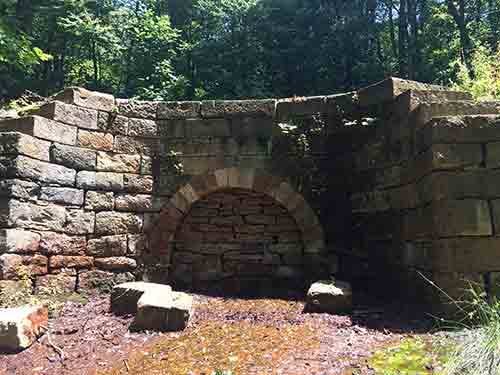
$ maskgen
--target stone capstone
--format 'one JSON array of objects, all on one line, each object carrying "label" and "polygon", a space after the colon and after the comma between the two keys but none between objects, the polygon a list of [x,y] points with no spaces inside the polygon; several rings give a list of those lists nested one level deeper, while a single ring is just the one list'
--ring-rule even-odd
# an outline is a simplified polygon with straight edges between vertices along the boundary
[{"label": "stone capstone", "polygon": [[31,346],[37,338],[41,336],[47,329],[48,325],[48,311],[46,307],[38,306],[24,306],[24,307],[0,309],[0,350],[7,352],[15,352],[23,350]]},{"label": "stone capstone", "polygon": [[55,96],[55,100],[57,100],[69,104],[73,104],[78,106],[83,107],[105,111],[113,111],[115,107],[115,100],[112,95],[98,92],[96,92],[77,87],[70,87]]},{"label": "stone capstone", "polygon": [[322,280],[312,284],[308,291],[306,301],[305,311],[310,312],[335,314],[342,313],[349,313],[352,309],[352,290],[350,284],[345,282],[329,280]]},{"label": "stone capstone", "polygon": [[158,289],[152,289],[151,291],[144,293],[137,303],[137,313],[133,325],[135,329],[160,331],[164,332],[169,331],[180,331],[185,329],[193,312],[193,298],[189,294],[178,292],[172,292],[169,294],[165,294]]},{"label": "stone capstone", "polygon": [[189,295],[185,293],[173,292],[170,286],[161,284],[142,282],[133,282],[115,285],[111,294],[111,310],[116,314],[136,314],[132,327],[136,330],[175,331],[183,330],[187,325],[190,318],[193,312],[193,298]]}]

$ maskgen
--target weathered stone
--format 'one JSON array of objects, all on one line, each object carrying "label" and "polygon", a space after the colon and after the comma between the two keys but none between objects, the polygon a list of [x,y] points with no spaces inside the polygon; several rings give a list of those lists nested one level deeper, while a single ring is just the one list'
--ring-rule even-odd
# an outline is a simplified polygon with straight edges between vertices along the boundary
[{"label": "weathered stone", "polygon": [[[464,236],[483,236],[492,234],[492,221],[488,204],[486,201],[468,199],[466,200],[454,200],[437,202],[433,204],[433,220],[434,230],[437,235],[441,237]],[[492,215],[496,215],[495,203]]]},{"label": "weathered stone", "polygon": [[70,273],[62,272],[58,274],[45,275],[37,277],[36,280],[35,293],[40,294],[61,295],[69,294],[76,291],[76,274],[74,275]]},{"label": "weathered stone", "polygon": [[50,264],[51,269],[66,268],[87,269],[91,269],[94,265],[94,260],[92,257],[82,256],[63,256],[58,255],[50,257],[49,266]]},{"label": "weathered stone", "polygon": [[42,206],[31,203],[14,200],[10,200],[8,203],[8,214],[4,221],[6,225],[15,227],[26,228],[41,230],[48,230],[61,231],[66,220],[66,212],[65,208],[52,204]]},{"label": "weathered stone", "polygon": [[0,131],[15,131],[23,133],[46,140],[71,145],[75,145],[76,141],[77,129],[76,127],[64,124],[38,116],[32,116],[28,117],[4,121],[0,122]]},{"label": "weathered stone", "polygon": [[98,92],[91,91],[78,87],[70,87],[57,94],[54,99],[61,102],[87,108],[111,112],[115,107],[115,100],[112,95]]},{"label": "weathered stone", "polygon": [[0,254],[6,253],[32,254],[38,251],[40,243],[40,234],[18,229],[0,229]]},{"label": "weathered stone", "polygon": [[153,162],[151,157],[146,156],[142,155],[144,156],[141,156],[141,164],[140,173],[142,174],[151,175],[153,172]]},{"label": "weathered stone", "polygon": [[113,210],[114,206],[114,192],[107,192],[87,191],[85,201],[85,209],[88,210],[98,211],[107,210]]},{"label": "weathered stone", "polygon": [[71,234],[90,234],[94,233],[95,212],[87,212],[83,210],[69,210],[67,214],[67,220],[64,229],[65,232]]},{"label": "weathered stone", "polygon": [[128,130],[128,136],[151,137],[159,136],[158,135],[157,125],[156,122],[152,120],[140,119],[131,118],[129,121]]},{"label": "weathered stone", "polygon": [[137,313],[133,323],[134,329],[144,330],[167,331],[180,331],[185,329],[193,312],[193,298],[186,293],[174,292],[167,294],[163,291],[157,288],[152,290],[147,290],[141,297],[137,303]]},{"label": "weathered stone", "polygon": [[275,128],[275,124],[272,118],[243,117],[244,118],[239,118],[232,121],[232,135],[240,140],[240,141],[246,138],[252,138],[269,139],[272,135]]},{"label": "weathered stone", "polygon": [[133,259],[125,257],[109,257],[105,258],[96,258],[95,263],[96,267],[106,270],[134,270],[137,266],[137,262]]},{"label": "weathered stone", "polygon": [[90,239],[88,242],[88,254],[93,256],[100,257],[112,257],[123,256],[127,254],[127,235],[117,235],[113,236],[106,236],[94,239]]},{"label": "weathered stone", "polygon": [[352,290],[350,285],[345,282],[325,280],[327,281],[319,281],[312,284],[307,294],[306,305],[305,310],[309,312],[326,313],[334,314],[343,313],[349,313],[352,309]]},{"label": "weathered stone", "polygon": [[35,199],[39,193],[40,187],[39,185],[33,182],[15,179],[2,179],[0,182],[0,196],[6,197],[10,197],[19,198],[27,200]]},{"label": "weathered stone", "polygon": [[282,99],[278,101],[276,107],[277,117],[280,121],[285,120],[289,120],[291,116],[297,116],[312,115],[318,113],[327,113],[329,110],[326,97],[324,96],[315,96],[311,97],[302,97],[290,98]]},{"label": "weathered stone", "polygon": [[142,138],[132,137],[117,135],[115,138],[114,151],[119,153],[132,154],[138,154],[151,156],[156,155],[159,153],[160,146],[159,139],[151,138]]},{"label": "weathered stone", "polygon": [[118,191],[123,190],[123,176],[121,173],[105,172],[100,172],[82,171],[77,174],[76,180],[76,184],[78,188],[101,190],[105,190]]},{"label": "weathered stone", "polygon": [[42,275],[48,273],[48,261],[47,257],[41,255],[23,256],[16,254],[4,254],[0,256],[0,279],[18,279],[21,267],[25,267],[31,276]]},{"label": "weathered stone", "polygon": [[162,102],[158,104],[157,115],[157,119],[180,119],[195,118],[200,116],[201,102]]},{"label": "weathered stone", "polygon": [[172,288],[167,285],[158,284],[142,282],[129,282],[114,286],[111,295],[111,310],[116,314],[132,314],[137,312],[137,304],[142,295],[146,292],[150,293],[154,290],[158,290],[161,295],[168,296],[172,293]]},{"label": "weathered stone", "polygon": [[82,130],[79,130],[78,132],[77,145],[80,147],[84,147],[104,151],[112,151],[114,138],[112,134]]},{"label": "weathered stone", "polygon": [[50,150],[51,162],[63,165],[70,168],[78,170],[96,170],[96,152],[89,150],[76,147],[54,144]]},{"label": "weathered stone", "polygon": [[228,120],[224,119],[212,119],[208,120],[196,119],[190,119],[185,121],[186,136],[191,138],[208,137],[227,137],[231,135],[230,130],[230,125]]},{"label": "weathered stone", "polygon": [[19,177],[42,182],[67,186],[74,186],[75,182],[76,171],[62,166],[48,163],[22,156],[18,156],[15,161],[15,170],[13,175],[8,177]]},{"label": "weathered stone", "polygon": [[83,203],[84,195],[84,191],[82,190],[70,188],[46,187],[42,187],[40,193],[40,199],[45,200],[51,202],[64,204],[68,205],[72,205],[81,206]]},{"label": "weathered stone", "polygon": [[157,205],[155,205],[155,199],[150,195],[139,195],[121,194],[117,194],[115,201],[115,209],[119,211],[145,212],[159,211],[160,207]]},{"label": "weathered stone", "polygon": [[135,279],[134,275],[128,272],[115,273],[101,270],[93,270],[89,271],[81,271],[78,275],[78,291],[83,291],[87,293],[110,293],[115,285],[134,281]]},{"label": "weathered stone", "polygon": [[24,306],[24,307],[0,309],[0,350],[10,352],[17,352],[28,348],[47,330],[48,324],[48,311],[46,307],[42,306]]},{"label": "weathered stone", "polygon": [[42,232],[41,236],[40,247],[40,251],[47,255],[85,255],[87,247],[86,237],[82,236],[70,236],[63,234],[52,232]]},{"label": "weathered stone", "polygon": [[136,257],[141,256],[144,251],[146,242],[146,238],[145,235],[141,234],[136,235],[130,234],[128,236],[128,245],[127,254],[131,256]]},{"label": "weathered stone", "polygon": [[201,111],[202,117],[215,117],[238,116],[264,116],[273,117],[275,112],[276,100],[272,99],[266,99],[262,100],[251,100],[229,101],[202,101]]},{"label": "weathered stone", "polygon": [[11,154],[13,155],[20,154],[44,161],[49,161],[49,154],[50,142],[44,141],[21,133],[13,132],[0,133],[0,154]]},{"label": "weathered stone", "polygon": [[142,216],[130,213],[106,212],[100,212],[96,214],[96,234],[116,234],[137,233],[141,232],[143,219]]},{"label": "weathered stone", "polygon": [[97,116],[98,112],[95,110],[83,108],[63,103],[58,101],[54,101],[41,107],[37,114],[49,118],[53,120],[71,125],[75,125],[82,128],[89,129],[97,129]]},{"label": "weathered stone", "polygon": [[151,119],[155,119],[158,105],[158,102],[146,101],[141,101],[118,99],[117,98],[116,103],[118,107],[118,112],[122,115],[129,117]]},{"label": "weathered stone", "polygon": [[123,174],[123,187],[125,191],[133,193],[151,193],[153,189],[153,176],[147,176],[132,174]]},{"label": "weathered stone", "polygon": [[112,154],[103,152],[98,152],[97,157],[97,169],[100,171],[120,172],[139,173],[140,171],[140,156],[138,155]]},{"label": "weathered stone", "polygon": [[99,112],[98,123],[98,127],[100,130],[108,132],[114,134],[119,134],[126,135],[128,130],[128,124],[129,120],[127,117],[118,115],[114,113]]}]

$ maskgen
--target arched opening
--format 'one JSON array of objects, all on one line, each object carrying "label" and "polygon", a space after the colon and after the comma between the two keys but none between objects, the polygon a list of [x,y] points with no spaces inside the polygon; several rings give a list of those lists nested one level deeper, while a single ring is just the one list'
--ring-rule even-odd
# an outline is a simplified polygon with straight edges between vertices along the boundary
[{"label": "arched opening", "polygon": [[297,289],[303,285],[304,248],[301,232],[297,224],[286,208],[267,194],[246,189],[234,188],[216,191],[193,203],[190,209],[175,233],[171,250],[171,281],[174,285],[203,291],[245,294],[260,294],[272,292],[280,292],[285,285],[289,289]]},{"label": "arched opening", "polygon": [[304,285],[304,281],[326,277],[328,273],[323,231],[315,213],[300,194],[296,193],[284,179],[258,169],[229,168],[209,172],[196,176],[184,186],[163,206],[158,218],[146,230],[148,234],[147,248],[142,259],[145,278],[152,281],[172,283],[176,286],[211,292],[246,294],[292,291]]}]

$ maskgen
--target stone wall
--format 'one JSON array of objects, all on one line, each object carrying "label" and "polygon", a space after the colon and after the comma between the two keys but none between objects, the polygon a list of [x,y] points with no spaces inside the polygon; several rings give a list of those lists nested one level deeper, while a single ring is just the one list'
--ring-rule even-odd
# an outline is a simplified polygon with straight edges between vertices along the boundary
[{"label": "stone wall", "polygon": [[[500,196],[496,183],[500,162],[500,106],[499,102],[473,103],[469,94],[415,82],[392,79],[347,94],[301,98],[237,101],[170,102],[143,102],[119,99],[81,89],[67,89],[33,116],[0,122],[0,279],[15,278],[19,264],[29,267],[37,285],[63,276],[69,289],[87,289],[103,280],[146,279],[212,291],[227,284],[242,292],[249,285],[259,289],[279,284],[302,287],[308,281],[334,275],[384,294],[388,287],[401,297],[430,306],[443,306],[443,299],[423,276],[434,281],[453,295],[459,294],[465,278],[477,281],[492,294],[500,267],[497,249],[500,214]],[[321,122],[321,131],[308,134],[312,164],[306,180],[286,146],[287,139],[278,124],[299,122],[307,125]]]}]

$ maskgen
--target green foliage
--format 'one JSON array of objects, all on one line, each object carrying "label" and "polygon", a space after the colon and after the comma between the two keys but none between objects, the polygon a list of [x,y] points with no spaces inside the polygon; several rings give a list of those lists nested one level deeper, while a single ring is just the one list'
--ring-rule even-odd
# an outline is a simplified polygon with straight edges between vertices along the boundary
[{"label": "green foliage", "polygon": [[455,301],[464,312],[466,320],[454,323],[460,328],[464,327],[468,328],[462,343],[456,349],[452,354],[445,370],[444,375],[471,375],[500,374],[500,300],[495,296],[489,300],[486,295],[471,284],[467,291],[468,295],[467,301]]},{"label": "green foliage", "polygon": [[457,60],[456,64],[458,67],[458,75],[455,87],[461,90],[471,92],[475,99],[480,100],[490,100],[500,98],[500,51],[495,52],[488,48],[480,45],[475,51],[473,55],[472,62],[475,68],[475,78],[471,77],[465,65]]},{"label": "green foliage", "polygon": [[375,370],[375,374],[380,375],[443,375],[443,364],[447,361],[451,348],[449,343],[444,342],[432,341],[418,337],[405,339],[397,345],[391,346],[376,352],[369,360],[369,366]]}]

